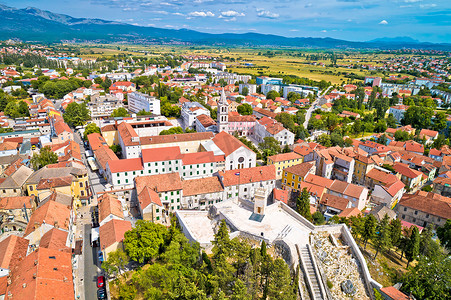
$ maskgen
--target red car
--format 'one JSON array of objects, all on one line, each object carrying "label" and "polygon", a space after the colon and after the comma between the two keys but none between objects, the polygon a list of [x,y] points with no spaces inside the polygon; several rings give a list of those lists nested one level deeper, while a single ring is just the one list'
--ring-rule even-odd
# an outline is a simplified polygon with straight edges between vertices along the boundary
[{"label": "red car", "polygon": [[104,276],[98,276],[97,279],[97,288],[99,288],[104,287],[105,283],[105,279]]}]

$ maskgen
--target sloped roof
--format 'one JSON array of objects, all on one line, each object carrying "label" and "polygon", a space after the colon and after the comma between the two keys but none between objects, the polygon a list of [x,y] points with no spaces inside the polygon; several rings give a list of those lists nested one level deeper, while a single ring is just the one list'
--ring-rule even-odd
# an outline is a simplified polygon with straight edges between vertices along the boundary
[{"label": "sloped roof", "polygon": [[8,269],[10,270],[26,257],[29,243],[29,240],[15,235],[11,235],[7,237],[7,238],[0,242],[0,268]]},{"label": "sloped roof", "polygon": [[146,207],[152,203],[153,203],[159,206],[162,206],[161,200],[157,192],[156,192],[152,189],[146,186],[145,186],[141,192],[138,196],[138,200],[142,209],[146,208]]},{"label": "sloped roof", "polygon": [[284,161],[297,159],[301,159],[302,157],[298,154],[294,152],[288,152],[290,153],[285,153],[277,154],[269,157],[267,158],[271,160],[274,162],[279,162]]},{"label": "sloped roof", "polygon": [[179,173],[177,172],[173,173],[162,174],[143,176],[139,176],[135,178],[135,184],[137,193],[140,194],[144,187],[147,186],[152,189],[159,193],[162,192],[173,191],[182,189],[182,184]]},{"label": "sloped roof", "polygon": [[208,177],[204,178],[187,180],[182,181],[183,192],[183,196],[189,196],[205,194],[221,192],[223,191],[223,188],[218,178],[219,177]]},{"label": "sloped roof", "polygon": [[24,205],[31,210],[34,197],[32,196],[18,196],[16,197],[4,197],[0,198],[0,210],[3,209],[8,210],[19,209],[23,209]]},{"label": "sloped roof", "polygon": [[52,228],[52,229],[45,233],[42,237],[39,244],[39,247],[57,250],[60,251],[72,253],[72,249],[66,246],[66,242],[68,234],[68,232],[56,228]]},{"label": "sloped roof", "polygon": [[109,160],[108,163],[111,173],[127,172],[134,171],[138,171],[143,170],[143,167],[141,158],[131,158],[127,159]]},{"label": "sloped roof", "polygon": [[57,225],[58,227],[63,229],[68,230],[69,226],[70,216],[70,209],[66,206],[62,204],[52,201],[48,201],[43,205],[37,208],[33,213],[30,218],[30,220],[25,231],[25,236],[34,231],[35,229],[35,225],[40,225],[43,223],[49,224],[53,226]]},{"label": "sloped roof", "polygon": [[240,148],[243,147],[250,151],[253,151],[250,149],[244,144],[239,140],[231,135],[223,131],[219,133],[211,140],[224,152],[224,154],[227,156],[234,152]]},{"label": "sloped roof", "polygon": [[159,148],[143,149],[142,152],[142,157],[143,163],[154,162],[165,161],[176,160],[181,159],[182,156],[180,151],[180,147],[176,146],[174,147],[167,147]]},{"label": "sloped roof", "polygon": [[219,175],[222,176],[222,181],[225,186],[230,186],[249,183],[253,183],[263,181],[276,180],[276,170],[274,165],[270,165],[268,166],[261,166],[249,168],[230,170],[223,172],[219,172]]},{"label": "sloped roof", "polygon": [[21,263],[14,267],[11,273],[11,283],[7,288],[8,299],[17,300],[27,299],[31,300],[52,299],[63,299],[68,300],[75,299],[72,275],[72,267],[71,254],[52,249],[43,248],[39,248],[24,259]]},{"label": "sloped roof", "polygon": [[168,143],[188,142],[193,141],[211,140],[215,135],[211,132],[197,132],[195,133],[174,134],[172,135],[162,135],[146,137],[141,137],[140,139],[141,145],[163,144]]},{"label": "sloped roof", "polygon": [[404,194],[399,203],[400,206],[404,206],[430,214],[436,216],[446,219],[451,219],[451,203],[430,197],[419,195]]},{"label": "sloped roof", "polygon": [[112,245],[117,242],[123,242],[125,232],[126,232],[132,229],[131,223],[130,221],[114,219],[110,221],[99,227],[99,231],[100,245],[102,249],[106,248]]}]

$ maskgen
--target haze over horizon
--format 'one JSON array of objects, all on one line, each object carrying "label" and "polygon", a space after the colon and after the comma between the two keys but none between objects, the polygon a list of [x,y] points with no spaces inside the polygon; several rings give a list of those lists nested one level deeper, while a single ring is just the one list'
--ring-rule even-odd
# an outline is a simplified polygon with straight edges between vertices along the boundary
[{"label": "haze over horizon", "polygon": [[352,41],[366,41],[386,37],[409,37],[422,42],[451,43],[451,0],[383,0],[378,3],[367,0],[321,0],[317,1],[305,0],[276,0],[269,3],[252,0],[158,0],[76,0],[72,1],[64,0],[59,1],[49,0],[1,0],[2,4],[16,8],[35,7],[40,9],[81,18],[95,18],[116,21],[136,25],[175,29],[185,28],[210,33],[235,33],[254,32],[292,37],[328,37]]}]

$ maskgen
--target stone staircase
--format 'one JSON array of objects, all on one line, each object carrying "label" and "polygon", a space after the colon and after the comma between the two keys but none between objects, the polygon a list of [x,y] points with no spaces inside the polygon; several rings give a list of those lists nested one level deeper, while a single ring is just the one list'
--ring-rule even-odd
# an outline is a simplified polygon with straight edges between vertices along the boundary
[{"label": "stone staircase", "polygon": [[302,247],[298,247],[299,254],[301,262],[301,266],[303,270],[306,277],[308,283],[308,287],[312,300],[320,300],[327,299],[325,294],[324,289],[321,284],[322,284],[320,277],[319,271],[315,268],[314,259],[312,255],[307,246]]}]

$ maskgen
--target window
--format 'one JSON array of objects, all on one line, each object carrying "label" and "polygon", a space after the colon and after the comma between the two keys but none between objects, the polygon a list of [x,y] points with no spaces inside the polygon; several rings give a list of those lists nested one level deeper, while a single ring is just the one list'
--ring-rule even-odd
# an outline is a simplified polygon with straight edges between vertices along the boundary
[{"label": "window", "polygon": [[133,171],[133,175],[136,175],[135,171]]},{"label": "window", "polygon": [[30,191],[33,191],[33,186],[29,186]]},{"label": "window", "polygon": [[404,212],[408,210],[406,209],[408,208],[404,207]]},{"label": "window", "polygon": [[183,166],[183,170],[185,170],[185,166]]},{"label": "window", "polygon": [[156,218],[157,222],[160,218],[158,215]]},{"label": "window", "polygon": [[405,219],[405,215],[403,213],[402,218],[403,219]]},{"label": "window", "polygon": [[174,203],[174,201],[175,200],[171,199],[171,203]]},{"label": "window", "polygon": [[418,215],[418,211],[415,211],[415,215]]},{"label": "window", "polygon": [[159,209],[156,209],[156,213],[159,213]]},{"label": "window", "polygon": [[149,175],[151,172],[151,170],[148,170]]},{"label": "window", "polygon": [[180,193],[180,191],[177,191],[176,194],[179,195]]},{"label": "window", "polygon": [[84,196],[84,191],[81,191],[81,196]]},{"label": "window", "polygon": [[117,180],[117,183],[120,184],[120,180]]},{"label": "window", "polygon": [[125,174],[126,177],[128,175],[126,171]]},{"label": "window", "polygon": [[292,175],[292,179],[294,180],[295,179],[295,175]]},{"label": "window", "polygon": [[428,215],[427,213],[426,218],[429,218],[429,214]]},{"label": "window", "polygon": [[141,175],[143,175],[143,170],[141,170]]},{"label": "window", "polygon": [[81,182],[79,183],[80,187],[83,187],[83,182]]},{"label": "window", "polygon": [[128,179],[126,179],[126,183],[128,183]]},{"label": "window", "polygon": [[163,167],[165,164],[164,160],[162,163]]},{"label": "window", "polygon": [[173,191],[171,191],[171,196],[173,196]]}]

